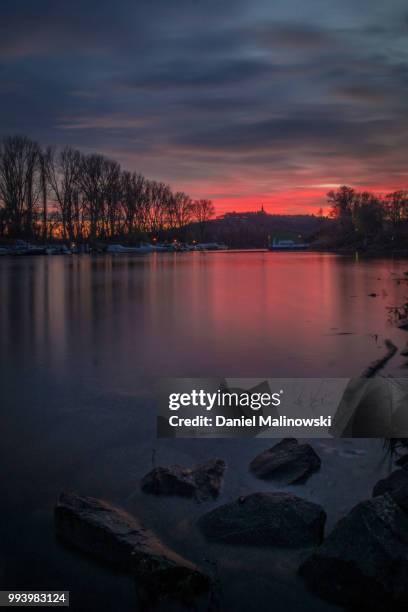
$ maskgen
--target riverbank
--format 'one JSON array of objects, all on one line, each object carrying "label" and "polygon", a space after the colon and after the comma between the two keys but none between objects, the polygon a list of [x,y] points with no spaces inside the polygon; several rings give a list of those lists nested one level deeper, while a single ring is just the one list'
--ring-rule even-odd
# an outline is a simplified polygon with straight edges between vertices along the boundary
[{"label": "riverbank", "polygon": [[318,242],[310,243],[307,248],[286,247],[274,248],[267,247],[261,248],[246,247],[234,248],[223,243],[211,242],[196,242],[190,243],[178,241],[166,242],[142,242],[137,244],[102,242],[66,243],[61,241],[47,244],[36,242],[29,242],[22,240],[0,242],[0,256],[66,255],[77,254],[135,254],[219,251],[253,253],[259,252],[288,253],[329,253],[347,256],[358,256],[370,258],[385,257],[408,258],[408,247],[393,247],[376,244],[368,245],[361,243],[345,246],[333,246]]},{"label": "riverbank", "polygon": [[321,247],[317,245],[310,249],[317,252],[333,253],[341,255],[347,255],[351,256],[355,254],[367,257],[384,257],[388,256],[393,257],[408,257],[408,248],[393,248],[383,247],[376,245],[366,247],[360,244],[346,247],[329,247],[327,246]]},{"label": "riverbank", "polygon": [[193,243],[191,244],[174,241],[172,243],[144,242],[136,246],[117,243],[82,243],[76,244],[54,243],[50,244],[32,243],[21,240],[17,240],[12,243],[0,246],[0,256],[19,256],[24,255],[28,256],[47,255],[62,255],[104,253],[117,255],[124,254],[172,253],[177,252],[204,251],[221,251],[227,249],[226,245],[217,243]]}]

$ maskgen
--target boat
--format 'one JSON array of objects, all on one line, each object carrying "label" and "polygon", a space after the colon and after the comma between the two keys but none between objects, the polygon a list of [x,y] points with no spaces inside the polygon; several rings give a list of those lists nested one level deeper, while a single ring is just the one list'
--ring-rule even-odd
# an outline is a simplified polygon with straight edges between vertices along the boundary
[{"label": "boat", "polygon": [[305,243],[297,243],[292,240],[278,240],[274,238],[272,244],[268,245],[268,250],[273,251],[301,251],[309,249],[309,244]]},{"label": "boat", "polygon": [[14,255],[41,255],[45,254],[45,246],[37,246],[27,242],[23,240],[16,240],[14,244],[10,249],[10,253]]},{"label": "boat", "polygon": [[175,252],[177,249],[175,245],[173,244],[161,244],[157,243],[152,247],[155,252]]},{"label": "boat", "polygon": [[112,254],[145,254],[154,251],[154,248],[150,245],[144,245],[137,247],[124,246],[120,244],[112,244],[107,246],[106,252]]},{"label": "boat", "polygon": [[223,250],[227,250],[228,247],[226,245],[217,243],[199,243],[195,245],[195,250],[200,251],[204,251]]},{"label": "boat", "polygon": [[65,245],[50,245],[45,248],[45,253],[48,255],[65,255],[72,254],[72,251]]}]

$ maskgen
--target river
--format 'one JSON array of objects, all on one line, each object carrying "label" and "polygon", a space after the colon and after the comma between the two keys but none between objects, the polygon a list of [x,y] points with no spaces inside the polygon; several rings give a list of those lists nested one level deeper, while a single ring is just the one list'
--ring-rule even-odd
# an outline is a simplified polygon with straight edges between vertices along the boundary
[{"label": "river", "polygon": [[[408,287],[403,279],[408,262],[396,259],[361,259],[321,253],[217,252],[108,256],[0,257],[0,347],[1,431],[0,462],[3,474],[0,530],[0,576],[3,589],[69,589],[74,610],[137,610],[133,580],[61,546],[53,535],[52,507],[62,489],[102,497],[135,512],[177,550],[201,564],[203,558],[217,559],[225,609],[290,611],[326,611],[332,608],[308,594],[295,571],[303,552],[231,548],[205,544],[195,529],[195,519],[209,508],[255,490],[273,490],[273,485],[255,480],[248,472],[248,462],[270,443],[266,440],[156,440],[153,387],[157,377],[343,377],[359,375],[368,364],[384,354],[384,339],[389,338],[401,349],[406,347],[408,334],[390,323],[387,308],[407,302]],[[314,445],[324,465],[305,485],[286,488],[323,505],[328,513],[328,529],[358,501],[370,495],[374,483],[390,469],[379,440],[314,440]],[[154,498],[140,493],[140,478],[151,468],[153,456],[157,464],[178,463],[191,465],[217,455],[229,464],[220,500],[200,504],[187,500]],[[384,373],[405,377],[405,359],[397,353]]]}]

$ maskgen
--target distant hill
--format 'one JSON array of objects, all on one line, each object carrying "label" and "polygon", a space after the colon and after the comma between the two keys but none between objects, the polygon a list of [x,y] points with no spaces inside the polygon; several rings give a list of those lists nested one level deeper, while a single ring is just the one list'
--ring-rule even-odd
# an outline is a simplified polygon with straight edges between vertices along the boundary
[{"label": "distant hill", "polygon": [[322,224],[331,223],[327,219],[323,219],[314,215],[278,215],[268,214],[262,210],[257,212],[229,213],[202,224],[194,223],[183,228],[184,239],[188,241],[195,240],[222,242],[232,248],[260,248],[265,247],[274,239],[290,239],[301,242],[310,240],[321,230]]}]

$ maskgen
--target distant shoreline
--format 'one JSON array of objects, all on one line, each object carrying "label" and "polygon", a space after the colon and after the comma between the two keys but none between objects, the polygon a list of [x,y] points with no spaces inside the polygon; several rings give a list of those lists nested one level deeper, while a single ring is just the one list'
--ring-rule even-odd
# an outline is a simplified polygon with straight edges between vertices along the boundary
[{"label": "distant shoreline", "polygon": [[[390,257],[408,258],[408,249],[402,249],[360,248],[324,248],[316,246],[308,249],[298,250],[293,249],[283,250],[276,249],[275,251],[264,247],[259,248],[255,247],[246,247],[228,248],[220,250],[214,249],[180,250],[173,250],[163,251],[167,254],[185,254],[186,252],[202,254],[210,254],[214,253],[230,255],[240,253],[252,254],[267,253],[283,255],[316,254],[326,254],[337,255],[347,257],[353,257],[357,256],[363,258]],[[120,253],[110,252],[103,248],[90,248],[80,251],[61,250],[62,243],[55,244],[50,248],[46,248],[41,244],[32,243],[32,246],[40,252],[33,252],[35,253],[14,251],[11,250],[7,252],[0,245],[0,261],[4,258],[28,257],[53,256],[57,255],[61,256],[84,255],[96,256],[97,255],[121,257],[125,255],[138,256],[156,254],[162,255],[164,253],[159,251],[143,252],[126,252]]]}]

